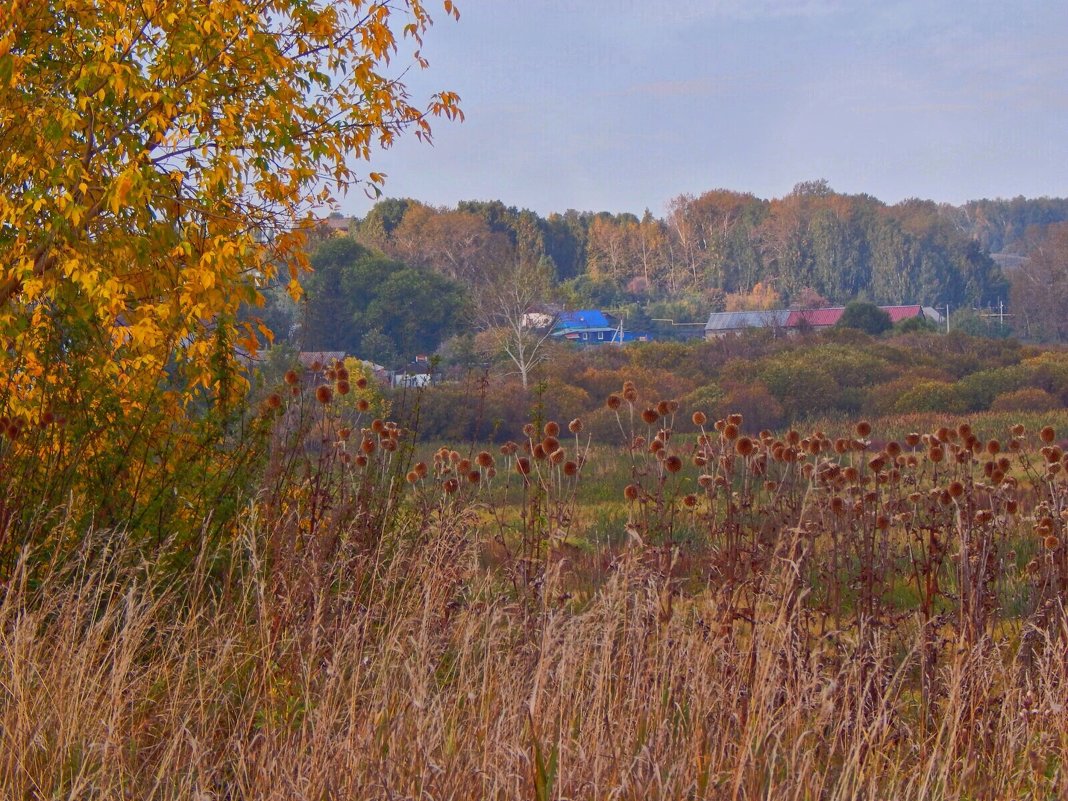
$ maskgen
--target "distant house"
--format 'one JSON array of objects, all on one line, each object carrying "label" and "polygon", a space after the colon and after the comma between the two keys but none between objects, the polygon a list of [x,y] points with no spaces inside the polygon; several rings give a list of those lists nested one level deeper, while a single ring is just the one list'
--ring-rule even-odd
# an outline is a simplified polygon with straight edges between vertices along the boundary
[{"label": "distant house", "polygon": [[[705,327],[705,339],[716,339],[729,334],[738,334],[747,329],[774,328],[790,333],[796,333],[805,330],[822,330],[835,326],[844,314],[845,306],[811,309],[726,312],[711,313]],[[917,305],[879,306],[888,313],[892,323],[914,318],[926,319],[936,323],[944,322],[943,317],[933,307]]]},{"label": "distant house", "polygon": [[[790,312],[786,325],[789,330],[796,331],[804,328],[818,330],[832,327],[838,323],[844,313],[845,307],[830,307],[821,309],[794,310]],[[886,305],[878,307],[889,315],[892,324],[896,324],[904,320],[917,318],[939,323],[943,321],[943,317],[932,307],[915,304],[911,305]]]},{"label": "distant house", "polygon": [[428,373],[417,373],[400,372],[392,374],[391,386],[398,388],[402,387],[413,388],[421,388],[430,386],[432,382],[432,376]]},{"label": "distant house", "polygon": [[644,333],[623,330],[621,319],[600,310],[590,309],[588,310],[564,311],[559,314],[551,334],[556,339],[585,345],[608,344],[619,344],[638,341],[647,341],[651,338]]},{"label": "distant house", "polygon": [[844,312],[844,307],[826,307],[828,308],[793,310],[789,311],[785,325],[788,330],[796,332],[802,330],[820,330],[835,326],[841,318]]},{"label": "distant house", "polygon": [[704,329],[705,339],[716,339],[731,334],[738,334],[747,329],[771,328],[782,329],[787,325],[788,310],[761,310],[755,311],[716,312],[710,314]]}]

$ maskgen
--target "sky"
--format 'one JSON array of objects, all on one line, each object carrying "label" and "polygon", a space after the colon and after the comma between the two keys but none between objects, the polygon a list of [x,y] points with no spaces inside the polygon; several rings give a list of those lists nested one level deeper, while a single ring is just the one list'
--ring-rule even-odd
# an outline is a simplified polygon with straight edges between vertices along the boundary
[{"label": "sky", "polygon": [[[422,48],[430,68],[409,71],[404,78],[416,98],[444,88],[459,92],[466,122],[435,121],[433,146],[407,135],[364,167],[387,174],[385,195],[451,206],[462,200],[497,200],[544,214],[568,209],[663,214],[671,197],[725,187],[767,198],[785,196],[798,182],[823,178],[838,192],[870,194],[891,204],[912,196],[953,203],[985,197],[1068,196],[1068,2],[1061,0],[645,0],[455,0],[462,16],[455,23],[439,12]],[[362,216],[373,203],[357,188],[340,202],[341,211]]]}]

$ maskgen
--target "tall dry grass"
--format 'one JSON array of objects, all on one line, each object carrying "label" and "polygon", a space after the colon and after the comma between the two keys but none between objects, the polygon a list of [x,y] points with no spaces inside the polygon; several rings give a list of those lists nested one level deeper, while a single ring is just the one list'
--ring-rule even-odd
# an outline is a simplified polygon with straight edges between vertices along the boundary
[{"label": "tall dry grass", "polygon": [[710,628],[711,610],[697,597],[665,616],[658,571],[645,564],[638,549],[619,554],[612,576],[580,613],[546,606],[532,611],[510,599],[479,565],[471,519],[445,519],[422,536],[406,531],[387,552],[346,553],[310,574],[278,576],[267,562],[264,533],[251,509],[244,523],[243,554],[218,581],[202,559],[188,583],[167,588],[151,566],[122,564],[122,539],[95,533],[82,553],[30,584],[24,571],[11,578],[0,611],[0,784],[8,798],[249,798],[1060,798],[1068,790],[1063,765],[1068,744],[1065,630],[1047,636],[1028,682],[1004,643],[957,649],[941,669],[947,692],[931,725],[922,721],[914,687],[922,643],[917,638],[903,655],[891,638],[876,635],[863,660],[853,658],[855,645],[829,636],[808,648],[789,588],[795,585],[787,564],[773,578],[780,599],[747,637],[731,639]]},{"label": "tall dry grass", "polygon": [[[185,571],[148,557],[117,530],[78,533],[82,545],[50,562],[31,548],[7,578],[0,603],[0,786],[6,799],[1002,799],[1068,797],[1068,640],[1062,597],[999,573],[968,584],[977,538],[997,549],[1013,545],[993,530],[1009,518],[962,522],[964,504],[995,503],[982,486],[962,486],[946,503],[937,486],[959,475],[939,474],[919,459],[898,478],[925,482],[931,509],[883,527],[881,504],[903,503],[916,486],[864,506],[860,485],[878,487],[881,464],[851,479],[831,461],[849,461],[859,437],[831,459],[819,436],[756,440],[743,447],[730,421],[701,434],[697,443],[659,434],[675,424],[671,404],[647,426],[660,447],[632,447],[617,458],[631,461],[626,543],[597,550],[575,547],[574,474],[588,455],[576,432],[574,450],[554,461],[546,446],[567,437],[529,430],[525,448],[507,449],[498,475],[449,484],[479,462],[443,451],[432,469],[413,472],[408,500],[397,500],[386,425],[352,438],[362,452],[364,473],[348,476],[344,458],[329,466],[332,484],[287,462],[268,475],[266,494],[241,513],[230,544],[207,541]],[[892,546],[912,523],[926,536],[937,524],[949,553],[944,564],[896,561]],[[885,597],[913,573],[932,603],[894,605]],[[692,502],[673,453],[688,453],[707,480]],[[962,455],[967,437],[929,434],[924,446]],[[1064,502],[1052,485],[1036,505]],[[1005,592],[1025,599],[1015,614],[1006,607]],[[837,547],[841,575],[824,568]],[[510,510],[490,506],[513,489]],[[834,497],[859,503],[835,513]],[[1056,579],[1051,554],[1041,574]]]}]

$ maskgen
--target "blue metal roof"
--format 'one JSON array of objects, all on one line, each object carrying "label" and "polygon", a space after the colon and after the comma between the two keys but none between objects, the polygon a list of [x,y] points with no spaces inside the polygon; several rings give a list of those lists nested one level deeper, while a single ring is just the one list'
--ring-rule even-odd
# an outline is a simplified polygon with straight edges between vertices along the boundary
[{"label": "blue metal roof", "polygon": [[604,312],[594,309],[566,311],[559,315],[556,326],[557,330],[592,329],[615,329],[617,324],[610,320]]}]

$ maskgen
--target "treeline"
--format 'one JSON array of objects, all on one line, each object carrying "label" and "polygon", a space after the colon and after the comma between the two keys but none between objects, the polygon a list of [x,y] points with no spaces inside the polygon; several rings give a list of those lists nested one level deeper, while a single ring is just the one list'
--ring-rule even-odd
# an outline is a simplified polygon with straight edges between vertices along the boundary
[{"label": "treeline", "polygon": [[968,237],[977,241],[982,248],[992,253],[1029,254],[1037,240],[1042,238],[1050,225],[1068,221],[1068,198],[1042,198],[1030,199],[1019,196],[1011,199],[981,200],[971,201],[960,206],[940,205],[940,212]]},{"label": "treeline", "polygon": [[[1016,335],[1039,342],[1068,339],[1068,327],[1061,312],[1068,288],[1068,202],[1063,199],[980,200],[957,207],[914,199],[890,206],[867,195],[846,195],[832,191],[824,180],[800,184],[786,197],[768,200],[726,189],[675,197],[663,217],[569,211],[544,216],[495,201],[469,201],[444,209],[408,199],[382,199],[364,218],[349,221],[348,236],[337,237],[336,223],[321,232],[302,310],[292,306],[281,290],[274,292],[265,314],[272,329],[305,349],[344,350],[390,365],[401,365],[416,354],[435,352],[450,338],[500,326],[500,297],[519,294],[534,307],[608,307],[625,318],[627,327],[668,339],[682,329],[660,321],[688,322],[694,332],[712,311],[840,304],[860,298],[883,304],[915,303],[964,310],[984,307],[998,310],[997,324],[975,315],[955,316],[953,324],[980,335]],[[991,250],[1016,255],[1004,274],[991,255]],[[494,358],[488,335],[480,359]],[[470,337],[445,349],[471,349]]]},{"label": "treeline", "polygon": [[476,285],[506,261],[548,264],[560,301],[604,305],[641,301],[691,298],[706,312],[729,307],[729,296],[746,297],[755,289],[775,291],[775,301],[788,304],[810,299],[839,304],[860,297],[882,304],[915,303],[984,306],[1008,299],[1008,282],[988,252],[1008,241],[1018,243],[1034,222],[1068,219],[1068,201],[979,201],[957,208],[914,199],[890,206],[868,195],[846,195],[832,191],[824,180],[800,184],[786,197],[769,200],[725,189],[674,198],[664,217],[570,211],[543,216],[495,201],[459,203],[456,208],[433,208],[417,201],[391,199],[380,202],[352,228],[357,240],[394,258]]}]

